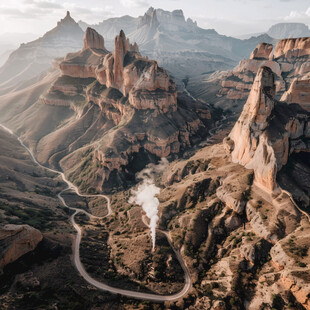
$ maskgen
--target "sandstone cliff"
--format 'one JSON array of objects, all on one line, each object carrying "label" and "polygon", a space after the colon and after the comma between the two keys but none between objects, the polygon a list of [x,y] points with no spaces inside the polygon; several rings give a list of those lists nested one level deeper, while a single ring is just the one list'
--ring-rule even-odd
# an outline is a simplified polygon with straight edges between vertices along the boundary
[{"label": "sandstone cliff", "polygon": [[[183,93],[178,94],[174,83],[167,72],[158,66],[157,62],[142,57],[136,44],[130,44],[123,31],[115,38],[115,45],[113,54],[105,50],[103,38],[92,29],[88,27],[84,37],[84,46],[81,51],[68,54],[60,64],[61,75],[46,94],[41,97],[41,101],[50,106],[60,106],[72,109],[77,116],[75,120],[69,121],[77,135],[75,136],[65,127],[58,130],[42,140],[42,145],[37,147],[39,159],[43,162],[49,161],[55,165],[60,158],[62,168],[70,172],[71,178],[79,180],[84,168],[81,164],[81,158],[88,154],[89,160],[86,166],[93,171],[93,180],[81,180],[82,185],[89,187],[90,183],[98,189],[118,183],[119,185],[126,182],[122,175],[128,172],[128,167],[136,156],[142,156],[141,165],[146,163],[151,157],[158,158],[179,153],[205,136],[212,121],[209,107]],[[42,147],[48,143],[48,148]],[[128,173],[134,173],[135,168]],[[94,127],[91,131],[86,128]],[[91,146],[86,145],[91,142]]]},{"label": "sandstone cliff", "polygon": [[[276,174],[287,162],[289,154],[297,150],[297,151],[310,149],[309,132],[308,128],[310,119],[310,114],[297,105],[289,105],[283,102],[278,102],[274,99],[275,91],[274,75],[271,69],[267,67],[262,67],[258,72],[248,99],[238,120],[227,139],[225,139],[227,146],[231,153],[233,162],[239,163],[250,169],[254,169],[255,175],[255,180],[260,184],[272,191],[276,189]],[[302,144],[297,142],[302,140]]]},{"label": "sandstone cliff", "polygon": [[276,47],[273,55],[275,59],[282,57],[285,58],[289,58],[307,56],[310,54],[310,38],[308,37],[303,37],[305,38],[288,39],[284,39],[279,42]]},{"label": "sandstone cliff", "polygon": [[[216,106],[224,109],[233,111],[239,114],[249,94],[256,75],[261,66],[269,67],[275,73],[276,97],[278,100],[286,92],[292,92],[291,86],[295,80],[299,80],[309,79],[310,65],[310,38],[302,38],[298,39],[287,39],[279,41],[273,50],[272,44],[261,43],[254,49],[249,59],[240,60],[240,64],[231,71],[223,72],[219,74],[215,74],[207,77],[204,82],[206,88],[210,90],[214,88],[215,98],[208,92],[201,92],[200,87],[196,86],[196,80],[189,84],[189,90],[196,96],[209,102],[210,100]],[[303,90],[297,103],[300,103],[301,98],[306,91]]]},{"label": "sandstone cliff", "polygon": [[273,45],[272,44],[264,43],[260,43],[254,50],[251,54],[250,57],[250,59],[263,59],[268,60],[273,49]]},{"label": "sandstone cliff", "polygon": [[[275,75],[269,67],[260,67],[247,101],[239,118],[231,132],[222,144],[217,144],[200,149],[191,158],[179,160],[171,163],[161,178],[162,188],[159,198],[160,202],[160,228],[169,229],[174,245],[180,249],[187,264],[198,296],[194,303],[189,309],[217,307],[242,309],[245,303],[248,310],[282,308],[291,307],[297,309],[310,309],[309,260],[309,215],[301,210],[289,193],[278,186],[276,177],[278,172],[296,152],[309,158],[306,152],[310,152],[310,141],[309,128],[310,114],[300,104],[277,101],[274,97],[276,92]],[[300,161],[296,177],[303,178],[300,182],[306,187],[310,176],[309,168],[301,173],[302,166]],[[308,95],[309,90],[305,89],[304,94]],[[292,166],[284,168],[292,171]]]},{"label": "sandstone cliff", "polygon": [[85,32],[85,33],[83,41],[83,50],[88,49],[86,48],[95,49],[100,49],[104,50],[105,49],[104,44],[104,38],[93,29],[89,27],[88,27]]}]

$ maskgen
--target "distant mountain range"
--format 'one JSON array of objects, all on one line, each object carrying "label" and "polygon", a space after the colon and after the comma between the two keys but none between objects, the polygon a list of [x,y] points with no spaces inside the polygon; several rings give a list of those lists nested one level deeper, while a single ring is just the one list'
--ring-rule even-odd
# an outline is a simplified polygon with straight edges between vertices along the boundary
[{"label": "distant mountain range", "polygon": [[[270,27],[266,34],[275,39],[295,38],[302,37],[306,37],[310,36],[310,31],[309,27],[305,24],[301,23],[279,23]],[[240,39],[247,39],[254,36],[254,37],[259,36],[264,34],[266,33],[262,32],[260,33],[256,33],[243,35],[238,37]]]},{"label": "distant mountain range", "polygon": [[84,31],[88,25],[99,32],[105,39],[107,48],[112,48],[115,35],[122,29],[132,42],[136,42],[139,46],[143,54],[148,56],[157,60],[176,77],[183,77],[187,75],[195,75],[210,71],[223,70],[230,68],[243,58],[248,57],[253,48],[261,41],[274,43],[274,39],[266,35],[246,40],[242,40],[218,34],[214,29],[205,29],[198,27],[196,22],[189,18],[186,20],[182,10],[175,10],[171,12],[150,7],[144,15],[136,18],[126,16],[108,19],[98,24],[90,25],[80,21],[79,24]]},{"label": "distant mountain range", "polygon": [[34,77],[51,67],[53,59],[59,57],[63,57],[69,52],[73,52],[81,47],[84,33],[77,23],[72,19],[68,11],[65,18],[58,22],[57,26],[48,32],[42,37],[34,41],[25,44],[21,44],[19,48],[10,54],[9,58],[0,69],[0,93],[4,93],[15,88],[25,81]]},{"label": "distant mountain range", "polygon": [[26,81],[34,78],[52,66],[53,58],[64,57],[67,53],[80,49],[84,30],[90,26],[100,33],[104,37],[106,49],[113,50],[115,36],[122,30],[132,42],[136,42],[139,46],[142,54],[156,60],[176,78],[181,80],[188,76],[194,76],[219,70],[227,70],[233,68],[241,59],[248,58],[252,50],[261,42],[276,44],[276,38],[309,35],[309,28],[303,24],[278,24],[270,28],[268,33],[260,34],[242,40],[218,34],[214,29],[202,29],[191,18],[185,19],[182,9],[171,12],[151,7],[143,16],[137,17],[125,16],[104,20],[98,24],[90,25],[82,21],[75,22],[68,12],[65,18],[58,22],[56,27],[37,40],[22,45],[8,57],[8,51],[12,46],[1,52],[0,66],[7,59],[0,69],[0,95],[21,86]]}]

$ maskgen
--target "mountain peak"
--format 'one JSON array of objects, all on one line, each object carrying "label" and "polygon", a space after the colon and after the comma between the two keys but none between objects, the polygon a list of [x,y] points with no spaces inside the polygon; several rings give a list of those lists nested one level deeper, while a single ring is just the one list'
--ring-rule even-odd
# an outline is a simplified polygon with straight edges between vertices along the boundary
[{"label": "mountain peak", "polygon": [[60,40],[61,38],[65,38],[65,39],[69,38],[73,39],[77,41],[83,39],[83,35],[84,35],[83,31],[75,20],[70,16],[70,12],[68,10],[64,18],[57,22],[57,26],[43,35],[42,39],[45,41],[48,40]]},{"label": "mountain peak", "polygon": [[155,10],[154,7],[151,6],[147,11],[146,13],[147,15],[151,15]]},{"label": "mountain peak", "polygon": [[73,24],[77,24],[76,22],[71,16],[69,11],[67,11],[66,16],[57,23],[57,26],[67,25],[70,24],[68,25]]},{"label": "mountain peak", "polygon": [[270,27],[270,28],[267,33],[272,37],[278,39],[290,38],[305,37],[310,36],[310,30],[308,26],[306,24],[302,23],[279,23]]}]

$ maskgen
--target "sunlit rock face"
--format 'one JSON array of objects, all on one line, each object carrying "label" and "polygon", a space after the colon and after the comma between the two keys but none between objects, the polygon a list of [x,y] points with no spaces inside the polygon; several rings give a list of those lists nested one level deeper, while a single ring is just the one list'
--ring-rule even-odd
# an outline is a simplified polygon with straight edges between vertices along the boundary
[{"label": "sunlit rock face", "polygon": [[260,43],[253,51],[250,56],[250,59],[263,59],[268,60],[273,49],[273,45],[272,44],[264,43]]},{"label": "sunlit rock face", "polygon": [[296,58],[310,55],[310,37],[306,37],[302,38],[298,38],[284,39],[279,42],[276,47],[273,55],[275,59],[282,57],[285,58]]},{"label": "sunlit rock face", "polygon": [[[200,140],[207,132],[212,122],[209,106],[193,99],[184,93],[178,95],[175,83],[171,80],[167,71],[158,66],[157,62],[141,56],[137,44],[131,44],[122,30],[115,39],[115,45],[113,53],[108,52],[104,45],[104,39],[93,29],[87,28],[84,37],[83,49],[75,53],[69,53],[59,65],[61,75],[51,87],[47,94],[41,96],[41,101],[48,105],[67,107],[73,109],[80,119],[84,117],[86,107],[92,107],[100,111],[97,115],[100,119],[97,131],[93,131],[91,139],[98,141],[92,149],[93,163],[97,162],[100,169],[96,169],[100,175],[96,181],[98,186],[103,187],[108,184],[112,174],[116,175],[123,173],[130,161],[139,153],[144,152],[143,158],[151,156],[158,158],[180,153],[195,142]],[[72,147],[61,162],[64,168],[70,168],[77,163],[79,154],[71,154]],[[54,139],[53,144],[57,144],[56,149],[63,147],[59,140]],[[45,154],[43,160],[47,160],[50,154]],[[65,143],[71,143],[66,139]]]},{"label": "sunlit rock face", "polygon": [[[285,92],[291,93],[296,87],[300,89],[301,93],[298,98],[294,97],[298,101],[295,103],[301,103],[306,101],[306,83],[299,80],[309,79],[310,69],[310,38],[301,38],[297,39],[285,39],[280,41],[273,50],[273,44],[261,43],[252,51],[249,59],[242,60],[236,68],[224,74],[220,77],[221,88],[219,92],[219,98],[223,97],[232,101],[239,100],[241,106],[243,100],[247,99],[256,75],[261,66],[269,67],[275,75],[275,84],[276,98],[280,99]],[[299,82],[293,85],[295,79]]]},{"label": "sunlit rock face", "polygon": [[[310,118],[310,113],[303,109],[300,105],[294,104],[288,104],[284,102],[279,102],[274,99],[275,89],[274,74],[270,68],[266,67],[261,67],[253,84],[250,94],[241,114],[230,134],[228,138],[225,139],[226,147],[231,153],[233,162],[241,164],[248,168],[254,169],[256,182],[272,191],[276,189],[276,174],[287,162],[289,154],[295,151],[310,150],[309,134],[307,128]],[[303,144],[302,149],[297,148],[295,149],[294,145],[300,145],[297,140],[302,140]]]},{"label": "sunlit rock face", "polygon": [[88,27],[85,32],[85,33],[83,41],[83,50],[88,49],[86,48],[95,49],[100,49],[104,50],[105,49],[104,44],[104,38],[93,29],[89,27]]},{"label": "sunlit rock face", "polygon": [[299,79],[295,79],[292,83],[290,87],[287,92],[284,93],[281,99],[283,101],[285,101],[289,103],[296,103],[300,104],[303,108],[309,112],[310,112],[310,75],[308,75],[308,78]]}]

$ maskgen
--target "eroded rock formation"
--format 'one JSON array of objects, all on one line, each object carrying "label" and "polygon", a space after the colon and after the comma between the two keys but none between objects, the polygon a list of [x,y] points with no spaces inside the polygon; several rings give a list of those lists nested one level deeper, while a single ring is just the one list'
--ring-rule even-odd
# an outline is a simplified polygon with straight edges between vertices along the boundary
[{"label": "eroded rock formation", "polygon": [[105,49],[104,44],[104,38],[93,29],[89,27],[88,27],[85,32],[85,33],[83,41],[83,50],[88,49],[86,48],[95,49],[100,49],[104,50]]},{"label": "eroded rock formation", "polygon": [[[276,92],[275,75],[269,67],[260,67],[247,101],[239,118],[229,136],[225,138],[223,144],[217,144],[200,149],[190,158],[172,162],[165,171],[162,177],[163,188],[160,194],[160,226],[164,229],[168,228],[175,246],[183,250],[183,256],[189,269],[198,296],[192,309],[204,302],[207,295],[210,302],[219,301],[224,308],[243,308],[246,300],[246,308],[251,310],[292,307],[298,309],[310,309],[309,260],[309,216],[298,207],[289,193],[279,187],[276,178],[278,171],[286,164],[289,157],[300,153],[293,154],[291,152],[310,151],[309,123],[310,113],[304,109],[302,105],[277,101],[274,97]],[[305,167],[298,162],[297,177],[305,179],[300,182],[307,185],[310,175],[309,171],[299,172]],[[305,96],[310,91],[304,88]]]},{"label": "eroded rock formation", "polygon": [[284,93],[280,101],[284,101],[288,103],[297,103],[303,107],[306,110],[310,112],[310,73],[307,78],[299,79],[295,79],[290,86],[290,87],[287,92]]},{"label": "eroded rock formation", "polygon": [[270,68],[266,67],[262,67],[258,72],[248,99],[238,120],[230,134],[225,140],[227,147],[231,153],[233,162],[239,163],[247,168],[254,169],[255,175],[255,180],[260,184],[272,191],[276,189],[276,174],[287,162],[289,154],[297,150],[310,150],[309,132],[308,128],[310,119],[310,114],[298,105],[289,105],[283,102],[279,102],[274,99],[275,89],[274,74]]},{"label": "eroded rock formation", "polygon": [[276,46],[273,53],[273,48],[272,44],[260,43],[251,54],[249,59],[242,60],[237,67],[232,70],[222,74],[213,80],[212,75],[208,83],[220,83],[221,87],[217,95],[216,105],[225,109],[236,110],[238,113],[242,108],[244,103],[248,96],[257,73],[261,66],[270,67],[275,74],[276,98],[280,99],[285,92],[290,90],[292,83],[297,79],[298,81],[303,80],[309,75],[310,69],[310,38],[300,38],[298,39],[289,39],[281,40]]},{"label": "eroded rock formation", "polygon": [[310,37],[306,37],[302,38],[298,38],[284,39],[279,42],[276,47],[273,55],[275,59],[282,57],[287,58],[307,56],[310,54]]},{"label": "eroded rock formation", "polygon": [[[123,182],[118,179],[127,169],[129,162],[138,154],[144,152],[156,157],[163,157],[178,153],[206,134],[209,125],[212,121],[209,107],[183,93],[178,95],[175,84],[170,78],[168,73],[158,66],[157,62],[141,57],[137,44],[130,44],[123,31],[115,38],[115,46],[113,54],[104,49],[103,38],[92,29],[88,28],[84,38],[84,47],[80,52],[68,54],[60,64],[61,75],[52,86],[47,94],[41,97],[42,102],[49,105],[70,107],[78,116],[74,126],[79,126],[78,132],[84,131],[84,120],[89,117],[85,109],[99,110],[91,117],[97,117],[97,130],[87,131],[88,140],[83,137],[82,141],[97,141],[89,149],[92,160],[88,163],[93,166],[97,165],[95,180],[91,181],[99,188],[106,186],[113,175],[114,180],[119,184]],[[80,159],[86,153],[77,151],[84,143],[80,141],[76,143],[70,133],[70,138],[56,138],[58,133],[54,133],[49,138],[49,144],[53,145],[52,150],[43,149],[39,157],[43,162],[48,161],[52,153],[68,148],[64,155],[68,155],[59,162],[65,170],[77,171],[74,177],[78,178],[81,173]],[[91,126],[91,122],[87,121],[87,126]]]},{"label": "eroded rock formation", "polygon": [[264,43],[260,43],[253,51],[250,56],[250,59],[261,59],[268,60],[273,49],[273,45],[272,44]]}]

